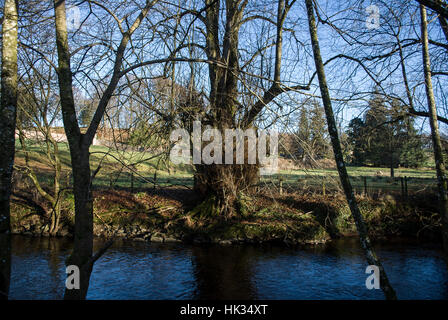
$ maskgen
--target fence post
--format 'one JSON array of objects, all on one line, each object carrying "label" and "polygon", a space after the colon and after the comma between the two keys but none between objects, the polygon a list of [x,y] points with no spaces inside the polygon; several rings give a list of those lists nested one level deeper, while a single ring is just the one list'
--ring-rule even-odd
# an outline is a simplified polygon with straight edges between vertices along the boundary
[{"label": "fence post", "polygon": [[279,192],[281,196],[283,193],[283,177],[279,177]]},{"label": "fence post", "polygon": [[70,187],[71,186],[72,176],[72,172],[70,171],[67,172],[66,183],[67,187]]},{"label": "fence post", "polygon": [[134,173],[132,170],[131,175],[131,193],[134,193]]},{"label": "fence post", "polygon": [[408,189],[407,180],[407,176],[405,176],[404,179],[405,195],[406,201],[408,198]]},{"label": "fence post", "polygon": [[364,192],[366,196],[368,192],[367,191],[367,177],[364,176],[363,178],[364,182]]},{"label": "fence post", "polygon": [[403,200],[405,197],[404,182],[404,181],[403,177],[400,177],[401,185],[401,194]]},{"label": "fence post", "polygon": [[155,169],[153,177],[153,187],[154,191],[156,189],[157,181],[157,169]]}]

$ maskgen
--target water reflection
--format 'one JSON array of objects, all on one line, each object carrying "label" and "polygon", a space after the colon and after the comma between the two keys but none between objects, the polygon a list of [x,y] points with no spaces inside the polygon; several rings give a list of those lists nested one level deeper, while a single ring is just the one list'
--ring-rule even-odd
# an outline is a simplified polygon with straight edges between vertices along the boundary
[{"label": "water reflection", "polygon": [[252,281],[253,274],[252,265],[252,260],[257,258],[259,251],[252,247],[248,246],[224,246],[213,245],[201,247],[193,247],[192,251],[194,258],[194,272],[197,283],[197,288],[195,294],[195,298],[200,299],[252,299],[256,298],[256,289]]},{"label": "water reflection", "polygon": [[8,233],[0,232],[0,300],[8,299],[10,282],[11,264],[11,236],[9,232]]},{"label": "water reflection", "polygon": [[[87,299],[383,299],[383,294],[378,290],[367,290],[364,284],[366,263],[357,240],[334,241],[329,245],[304,248],[289,248],[274,246],[191,246],[180,244],[151,244],[135,242],[116,242],[94,266]],[[64,291],[65,277],[65,260],[70,253],[71,241],[62,239],[32,238],[13,236],[12,241],[12,266],[10,299],[61,299]],[[392,284],[396,290],[400,299],[448,299],[448,272],[439,247],[433,246],[407,242],[377,245],[377,251],[383,261]],[[101,247],[102,242],[95,242],[95,248]]]}]

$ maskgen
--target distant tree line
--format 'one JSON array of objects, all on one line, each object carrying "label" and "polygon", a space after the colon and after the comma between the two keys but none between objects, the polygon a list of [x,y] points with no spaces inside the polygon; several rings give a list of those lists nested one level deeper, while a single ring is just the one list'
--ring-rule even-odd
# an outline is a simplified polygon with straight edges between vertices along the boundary
[{"label": "distant tree line", "polygon": [[422,167],[427,159],[425,151],[424,137],[415,127],[415,122],[414,117],[405,112],[407,107],[403,105],[396,99],[387,99],[377,93],[374,93],[368,104],[368,109],[365,113],[363,118],[355,118],[350,121],[347,132],[348,142],[352,149],[350,163],[362,166],[370,165],[380,167],[385,166],[391,168],[391,174],[393,177],[393,169],[399,167]]},{"label": "distant tree line", "polygon": [[[340,129],[341,141],[345,159],[350,165],[385,167],[391,168],[391,175],[394,175],[393,169],[399,167],[422,167],[427,160],[426,137],[416,128],[414,117],[407,112],[407,108],[397,99],[384,97],[376,91],[369,100],[367,109],[362,116],[353,118],[344,132]],[[309,100],[303,104],[296,120],[298,124],[297,130],[290,134],[284,133],[280,145],[280,152],[283,157],[293,159],[302,164],[311,166],[318,160],[332,158],[331,147],[323,109],[318,100]]]}]

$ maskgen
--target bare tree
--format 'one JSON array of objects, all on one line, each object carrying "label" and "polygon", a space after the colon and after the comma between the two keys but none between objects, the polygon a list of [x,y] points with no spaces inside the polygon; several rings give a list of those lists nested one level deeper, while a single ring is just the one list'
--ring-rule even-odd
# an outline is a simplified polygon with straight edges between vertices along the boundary
[{"label": "bare tree", "polygon": [[113,71],[109,82],[100,99],[92,120],[86,132],[82,134],[77,120],[72,85],[72,73],[70,65],[70,56],[66,17],[66,8],[64,0],[54,0],[57,50],[58,50],[58,76],[63,120],[70,151],[74,182],[75,212],[75,223],[74,246],[73,252],[67,261],[67,265],[76,265],[80,270],[80,289],[66,289],[65,299],[85,299],[87,292],[93,264],[99,257],[101,252],[93,255],[93,212],[92,179],[90,170],[89,149],[105,112],[107,106],[119,81],[123,74],[121,70],[125,52],[132,35],[138,27],[156,1],[146,1],[145,5],[128,29],[124,30],[122,26],[122,20],[116,19],[121,32],[121,38],[120,43],[116,51],[113,66]]},{"label": "bare tree", "polygon": [[424,5],[420,5],[421,24],[422,52],[425,81],[425,85],[430,118],[431,135],[432,139],[438,184],[439,208],[442,221],[442,230],[444,249],[447,256],[448,256],[448,209],[447,186],[445,171],[445,165],[443,151],[439,131],[437,117],[437,112],[431,76],[431,66],[428,45],[428,35],[427,26],[426,9]]},{"label": "bare tree", "polygon": [[[269,104],[275,104],[275,99],[284,93],[309,89],[308,84],[297,84],[285,83],[282,73],[283,49],[285,38],[285,30],[292,30],[285,27],[288,14],[296,1],[279,0],[274,3],[256,3],[245,0],[233,1],[205,0],[203,9],[189,10],[184,14],[191,14],[204,25],[203,41],[190,44],[202,50],[208,63],[208,103],[202,107],[201,121],[203,125],[209,125],[221,131],[229,129],[257,127],[257,120]],[[236,201],[242,193],[249,194],[258,179],[258,165],[242,165],[238,164],[228,165],[215,164],[205,165],[197,164],[195,175],[195,189],[208,205],[200,204],[200,210],[204,216],[218,213],[222,216],[227,217],[239,214]],[[264,40],[262,35],[257,36],[259,44],[257,50],[241,54],[242,38],[248,42],[241,30],[258,21],[266,25],[266,29],[274,33],[273,39]],[[266,72],[267,68],[273,72]]]},{"label": "bare tree", "polygon": [[[22,62],[29,67],[25,69],[25,74],[21,77],[20,82],[18,98],[18,116],[17,127],[21,149],[24,155],[25,160],[25,164],[22,166],[16,164],[15,168],[29,177],[39,194],[49,205],[43,206],[47,214],[49,234],[53,236],[58,232],[61,212],[62,195],[64,191],[61,186],[62,173],[61,158],[59,150],[59,140],[53,136],[54,132],[53,126],[60,116],[60,103],[54,93],[53,86],[55,77],[55,73],[52,67],[45,63],[41,63],[30,54],[24,56],[27,60]],[[30,156],[33,151],[28,149],[27,140],[30,140],[38,144],[45,155],[47,162],[53,173],[53,183],[49,189],[41,182],[33,167],[30,162]]]},{"label": "bare tree", "polygon": [[2,33],[2,54],[1,77],[0,127],[0,143],[4,149],[0,154],[0,298],[8,298],[10,276],[11,250],[10,227],[10,206],[11,184],[15,150],[15,132],[17,100],[17,46],[18,24],[18,3],[14,0],[5,0]]},{"label": "bare tree", "polygon": [[338,171],[341,183],[343,188],[353,217],[359,234],[361,245],[364,250],[367,260],[372,265],[376,265],[380,271],[380,285],[387,299],[396,299],[395,292],[390,284],[384,269],[380,261],[374,251],[369,238],[367,228],[353,192],[353,190],[346,168],[340,143],[338,131],[333,112],[331,100],[324,69],[324,64],[321,56],[314,13],[313,0],[305,0],[306,5],[311,39],[317,73],[319,81],[319,85],[326,115],[328,127]]}]

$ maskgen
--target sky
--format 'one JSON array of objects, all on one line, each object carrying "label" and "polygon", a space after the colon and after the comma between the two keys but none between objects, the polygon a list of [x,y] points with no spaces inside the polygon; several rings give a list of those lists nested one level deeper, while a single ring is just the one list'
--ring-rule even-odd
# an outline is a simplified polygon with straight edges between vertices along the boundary
[{"label": "sky", "polygon": [[[338,27],[345,31],[349,30],[348,34],[339,34],[329,25],[318,24],[318,31],[322,54],[324,61],[339,54],[355,55],[359,57],[384,53],[392,49],[393,41],[390,33],[393,14],[405,16],[400,39],[419,38],[419,31],[409,26],[409,16],[416,20],[416,6],[398,6],[394,11],[388,11],[389,3],[396,4],[401,2],[395,0],[390,2],[350,0],[345,1],[319,0],[319,13],[322,18],[327,18]],[[333,107],[344,128],[352,118],[361,115],[367,104],[369,93],[348,102],[339,100],[345,99],[354,93],[368,92],[373,90],[375,84],[357,64],[343,59],[338,59],[326,65],[326,72],[333,100]],[[298,0],[291,9],[285,26],[293,30],[295,34],[285,31],[284,39],[282,69],[282,80],[289,84],[307,83],[315,69],[311,50],[305,8],[303,1]],[[240,33],[241,56],[259,46],[261,41],[275,41],[275,30],[267,27],[258,20],[243,27]],[[406,60],[411,86],[415,86],[416,105],[424,109],[426,104],[422,80],[420,47],[415,45],[404,51],[411,56]],[[404,97],[404,87],[402,83],[401,72],[386,64],[397,64],[396,57],[372,68],[372,73],[384,74],[389,69],[392,73],[381,82],[385,90]],[[316,77],[311,90],[302,94],[283,94],[279,100],[285,114],[297,107],[306,95],[319,95]],[[118,42],[119,34],[117,28],[111,36],[102,30],[97,18],[91,16],[90,20],[83,26],[83,30],[91,34],[91,38],[100,37]],[[276,10],[276,0],[261,0],[248,6],[248,14],[260,13],[271,18],[275,18]],[[79,1],[68,1],[68,19],[70,30],[75,31],[78,22],[84,21],[88,13],[87,6],[73,7],[69,5]],[[169,54],[167,47],[160,44],[150,50],[142,49],[138,56],[143,60],[165,57]],[[91,65],[90,76],[103,78],[111,68],[111,61]],[[197,64],[202,73],[196,78],[198,87],[206,91],[208,90],[207,66]],[[153,65],[148,68],[136,71],[136,75],[159,75],[163,66]],[[430,22],[430,37],[439,40],[442,36],[436,19]],[[445,106],[443,79],[440,85],[436,87],[437,105]],[[189,68],[188,63],[177,63],[176,67],[181,75],[175,80],[180,83],[185,82],[184,74]],[[434,55],[436,66],[443,65],[445,53]],[[88,85],[83,89],[86,96],[95,91]],[[144,46],[136,33],[134,44]],[[117,14],[130,9],[125,6],[120,6]],[[80,46],[75,37],[71,44],[73,48]],[[77,75],[77,79],[88,84],[87,78]],[[267,106],[274,111],[279,111],[277,104]],[[274,47],[266,51],[266,55],[273,55]],[[347,43],[365,42],[363,46]],[[428,126],[423,123],[422,128],[428,132]],[[130,55],[126,63],[133,63]],[[157,18],[157,14],[152,14],[151,19]],[[372,29],[370,22],[377,22]],[[198,39],[200,31],[198,23],[197,28]],[[165,40],[161,37],[157,40],[161,43]]]}]

